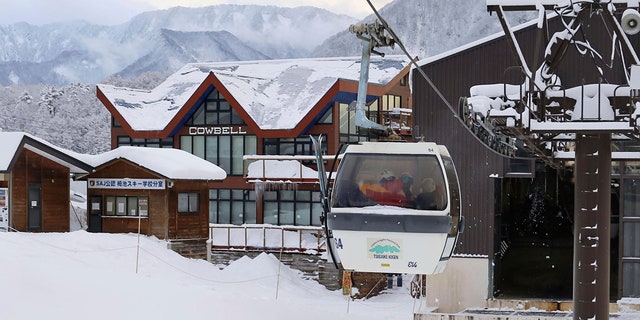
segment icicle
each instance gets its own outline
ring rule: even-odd
[[[264,192],[265,188],[265,186],[263,182],[256,182],[254,185],[254,190],[256,194],[262,194]]]

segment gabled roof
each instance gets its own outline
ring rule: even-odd
[[[163,83],[151,90],[140,90],[101,84],[96,88],[98,97],[114,116],[133,137],[163,138],[169,136],[201,102],[203,97],[214,88],[218,89],[251,128],[256,131],[281,130],[292,130],[299,133],[310,124],[304,120],[307,115],[323,111],[339,92],[357,92],[361,61],[361,57],[334,58],[198,63],[189,64],[167,78]],[[384,95],[384,89],[394,85],[409,69],[410,60],[405,56],[372,57],[369,72],[369,94],[374,95]]]
[[[57,163],[70,169],[70,173],[87,173],[91,171],[93,167],[80,159],[81,155],[75,152],[58,147],[44,140],[23,132],[0,132],[0,146],[2,146],[2,152],[0,152],[0,173],[7,173],[11,171],[23,148],[31,151]]]
[[[86,174],[93,172],[97,168],[119,159],[123,159],[156,173],[168,179],[177,180],[224,180],[227,175],[223,169],[212,163],[180,149],[166,148],[127,147],[120,147],[104,153],[96,155],[81,154],[58,147],[44,140],[23,132],[0,132],[0,144],[2,148],[0,155],[0,173],[7,173],[11,171],[22,149],[27,149],[59,164],[69,168],[71,173]]]
[[[97,169],[120,159],[123,159],[153,172],[170,180],[224,180],[227,175],[225,171],[216,165],[212,163],[180,149],[166,148],[155,148],[141,147],[123,146],[98,155],[83,155],[83,158]]]

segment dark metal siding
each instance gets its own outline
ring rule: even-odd
[[[455,253],[493,256],[494,251],[495,215],[495,201],[500,198],[495,192],[499,179],[490,178],[491,174],[503,174],[504,158],[494,153],[477,140],[454,116],[419,73],[413,71],[413,94],[414,124],[419,126],[426,140],[446,145],[449,150],[456,165],[460,181],[462,196],[462,209],[466,224],[465,232],[461,236]],[[521,84],[522,80],[516,71],[504,72],[509,67],[516,65],[516,60],[504,37],[499,37],[425,64],[422,68],[457,112],[459,97],[469,96],[469,90],[473,85],[500,83]],[[592,58],[581,56],[571,46],[558,72],[565,87],[577,86],[583,83],[597,83],[599,78]],[[535,24],[514,33],[530,66],[533,66],[535,46],[538,30]],[[591,23],[584,27],[584,31],[591,40],[598,39],[601,48],[611,43],[610,38],[602,24],[602,20],[592,19]],[[621,64],[618,58],[612,69],[601,64],[608,82],[624,84]],[[559,20],[550,21],[550,35],[559,28]],[[608,59],[612,55],[605,49],[600,49],[602,55]],[[543,44],[539,52],[543,52],[547,40],[543,40]],[[536,63],[539,67],[542,57],[540,53]],[[635,46],[639,41],[635,36],[632,40]]]

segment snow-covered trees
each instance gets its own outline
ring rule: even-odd
[[[0,87],[0,128],[4,131],[25,131],[61,147],[82,153],[96,154],[110,149],[110,116],[107,110],[96,97],[95,86],[75,83],[62,87],[57,87],[50,85],[41,85]]]
[[[73,83],[62,87],[47,84],[37,85],[14,85],[7,87],[0,87],[0,131],[24,131],[46,140],[58,146],[81,153],[95,154],[110,150],[110,114],[101,102],[97,99],[95,85],[90,84]],[[166,79],[169,74],[158,72],[147,72],[133,78],[124,78],[117,76],[113,76],[103,81],[109,84],[140,89],[149,89],[153,88]]]

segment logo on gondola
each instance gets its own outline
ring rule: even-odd
[[[368,255],[370,259],[380,259],[397,260],[401,259],[401,246],[398,241],[396,241],[389,239],[368,239],[368,247],[369,245]]]

